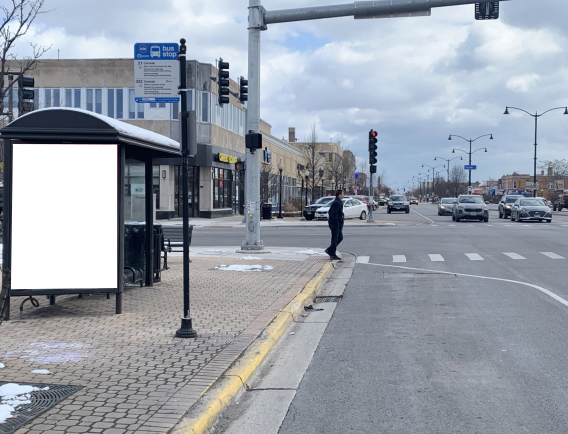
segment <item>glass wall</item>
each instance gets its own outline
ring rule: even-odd
[[[233,206],[233,171],[225,169],[212,168],[213,188],[213,209],[232,208]]]
[[[199,217],[199,167],[190,166],[188,169],[188,191],[189,213],[189,217]],[[176,217],[181,217],[183,213],[182,204],[182,177],[181,166],[175,166],[175,178],[174,209]]]

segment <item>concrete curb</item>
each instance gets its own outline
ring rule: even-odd
[[[269,325],[222,376],[209,392],[209,396],[197,402],[195,414],[181,420],[170,432],[177,434],[205,434],[213,425],[222,411],[241,390],[247,387],[247,382],[263,362],[267,355],[283,335],[289,326],[304,310],[305,305],[310,304],[323,284],[335,268],[332,263],[326,263],[314,277],[306,284],[301,292],[283,309],[278,313]]]

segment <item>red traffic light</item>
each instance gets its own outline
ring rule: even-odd
[[[372,130],[371,129],[370,136],[375,137],[377,137],[378,133],[376,131]]]

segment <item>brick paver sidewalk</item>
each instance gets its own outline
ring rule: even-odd
[[[114,316],[114,296],[107,300],[105,295],[58,297],[56,306],[48,306],[45,297],[39,298],[43,306],[35,310],[27,304],[22,320],[17,320],[19,297],[13,300],[13,319],[0,325],[0,360],[5,366],[0,372],[0,382],[59,384],[84,387],[16,432],[19,433],[166,433],[270,322],[276,313],[288,303],[320,269],[326,257],[311,256],[303,260],[286,260],[264,259],[254,262],[224,257],[193,257],[191,266],[191,295],[193,324],[198,334],[198,339],[179,339],[172,337],[179,326],[182,312],[182,257],[173,257],[168,261],[171,269],[162,273],[162,282],[150,287],[127,289],[124,296],[124,314]],[[270,265],[275,269],[267,272],[238,272],[213,270],[217,265],[244,264]],[[30,372],[39,369],[49,370],[51,374],[41,375]]]

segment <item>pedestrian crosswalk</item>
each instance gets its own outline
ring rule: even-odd
[[[423,258],[424,259],[428,258],[429,262],[445,262],[446,260],[442,254],[435,253],[437,254],[427,254],[424,256],[419,254],[410,256],[398,254],[399,255],[392,255],[392,263],[406,263],[412,260]],[[452,261],[457,257],[461,257],[471,261],[483,261],[487,258],[478,253],[473,252],[469,253],[458,254],[452,253],[447,255]],[[542,258],[545,258],[557,260],[566,260],[566,257],[565,257],[553,252],[533,252],[532,255],[538,255]],[[524,256],[515,252],[502,252],[501,254],[506,256],[512,260],[526,260],[528,255]]]

